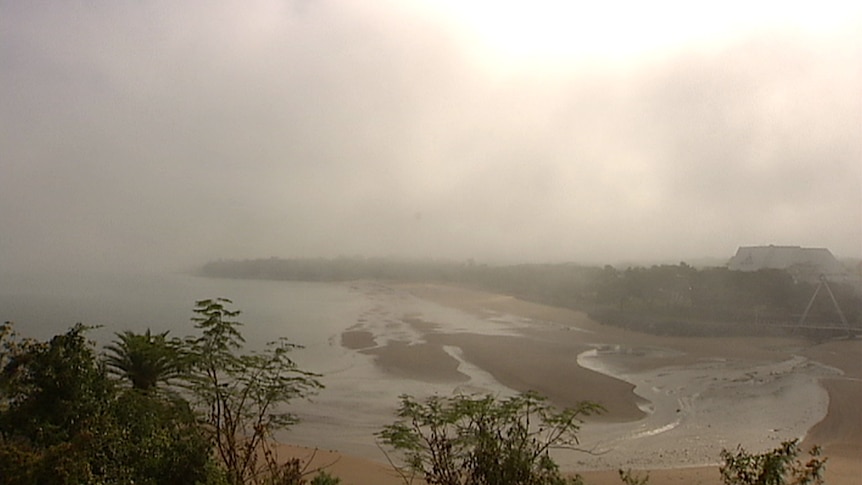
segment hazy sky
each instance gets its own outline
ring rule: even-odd
[[[528,261],[609,262],[731,256],[739,245],[780,244],[827,247],[839,256],[862,256],[862,8],[858,2],[522,1],[191,1],[29,2],[0,0],[0,269],[178,268],[216,258],[362,255],[453,258],[495,262]]]

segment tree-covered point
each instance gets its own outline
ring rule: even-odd
[[[586,311],[598,322],[656,333],[693,335],[779,333],[789,331],[783,325],[797,324],[808,308],[807,322],[831,325],[844,325],[835,305],[836,301],[849,327],[862,328],[862,289],[845,282],[830,282],[831,296],[824,290],[812,301],[819,284],[818,280],[802,279],[784,270],[734,271],[721,267],[698,269],[684,263],[620,269],[611,266],[595,267],[570,264],[529,264],[498,266],[430,260],[394,260],[358,257],[327,259],[267,259],[210,262],[200,270],[204,276],[221,277],[313,281],[345,281],[365,279],[405,282],[432,282],[467,286],[507,294],[531,301]]]

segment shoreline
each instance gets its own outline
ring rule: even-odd
[[[785,439],[806,437],[802,450],[817,442],[828,457],[827,482],[834,485],[853,484],[862,473],[862,416],[857,404],[862,398],[862,341],[839,341],[813,346],[799,339],[772,337],[744,338],[688,338],[647,335],[598,324],[581,312],[523,301],[509,296],[443,285],[355,282],[350,287],[369,296],[375,305],[337,338],[337,345],[382,374],[405,380],[406,392],[442,392],[498,393],[501,385],[513,391],[537,390],[559,407],[584,399],[612,406],[601,420],[591,420],[582,429],[583,442],[613,449],[598,459],[565,456],[557,460],[563,470],[580,472],[590,484],[620,483],[616,469],[650,470],[651,483],[720,483],[717,465],[720,448],[734,449],[741,442],[749,452],[767,451]],[[352,458],[390,469],[381,456],[367,451]],[[375,481],[344,481],[348,483],[392,483],[379,478]],[[606,367],[584,365],[589,359]],[[802,412],[787,403],[801,403]]]
[[[781,337],[725,338],[665,337],[638,333],[598,324],[581,312],[522,301],[512,297],[463,288],[422,284],[401,284],[393,286],[416,297],[461,310],[487,319],[507,315],[534,322],[523,332],[533,346],[537,341],[563,346],[582,343],[588,352],[608,342],[635,352],[621,355],[613,362],[619,367],[607,376],[619,379],[636,374],[656,385],[661,377],[667,385],[665,392],[673,393],[694,383],[702,387],[692,392],[699,407],[691,419],[704,420],[703,413],[711,413],[715,418],[701,429],[693,425],[689,434],[677,433],[676,440],[686,441],[680,452],[689,452],[700,446],[734,448],[746,438],[754,444],[745,447],[754,452],[772,449],[786,439],[799,438],[806,452],[813,444],[819,444],[830,458],[829,483],[838,483],[851,477],[862,476],[862,412],[857,408],[862,399],[862,341],[833,341],[815,345],[801,339]],[[666,448],[647,452],[644,460],[630,463],[632,468],[714,468],[720,457],[708,447],[703,450],[704,459],[666,466]],[[741,428],[727,436],[721,446],[714,446],[716,424],[724,420],[747,420],[751,429]],[[796,412],[796,424],[785,430],[788,416],[782,414],[781,403],[808,402],[812,412]],[[628,405],[637,406],[639,397],[630,381],[624,384],[630,387],[621,393],[606,392],[603,397],[616,401],[625,399]],[[564,469],[596,468],[583,460],[560,460]],[[652,428],[661,434],[681,425],[669,417]],[[615,410],[611,415],[623,422],[640,419],[633,414]],[[776,430],[772,436],[759,436],[756,426],[766,423],[766,430]],[[738,413],[740,400],[755,399],[744,413]],[[592,437],[588,423],[583,432],[585,441]],[[665,352],[640,352],[645,348],[661,349]],[[563,382],[561,375],[549,381]],[[734,411],[720,416],[721,409]],[[730,392],[738,394],[728,398],[723,395]],[[539,354],[547,356],[546,347]]]

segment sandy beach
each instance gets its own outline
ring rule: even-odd
[[[685,338],[652,336],[600,325],[581,312],[541,305],[487,292],[437,285],[360,283],[356,287],[381,301],[340,335],[339,343],[346,351],[371,360],[379,372],[432,387],[462,392],[539,391],[560,407],[584,400],[600,402],[608,412],[586,423],[581,432],[582,443],[596,454],[562,454],[556,457],[564,470],[581,473],[589,484],[620,483],[616,469],[650,470],[651,483],[720,483],[717,465],[720,450],[741,445],[751,451],[765,451],[788,439],[804,438],[806,448],[819,443],[828,457],[827,484],[858,484],[862,467],[862,341],[831,341],[819,344],[792,338]],[[334,446],[338,451],[317,452],[314,463],[332,462],[331,471],[348,484],[401,483],[378,450],[377,455]],[[387,304],[414,298],[475,317],[467,324],[450,324],[457,319],[441,310],[401,313],[386,310]],[[308,453],[308,447],[285,447],[285,454]]]

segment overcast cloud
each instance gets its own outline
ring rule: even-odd
[[[815,12],[797,10],[751,11],[732,2],[720,14],[662,1],[648,12],[622,1],[605,11],[555,11],[556,2],[509,4],[485,11],[411,1],[308,1],[217,2],[0,2],[0,269],[105,268],[183,268],[215,258],[361,255],[474,259],[487,262],[544,261],[609,262],[731,256],[739,245],[780,244],[827,247],[839,256],[862,257],[862,9],[826,2]]]

